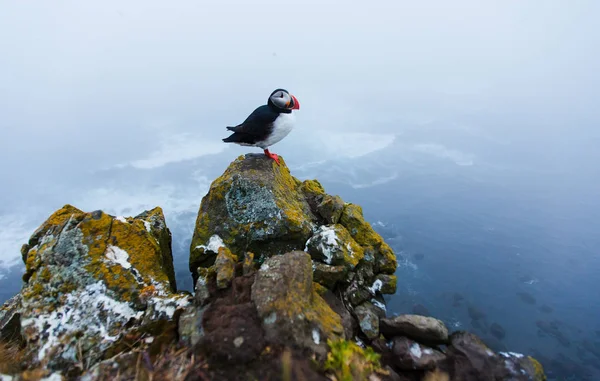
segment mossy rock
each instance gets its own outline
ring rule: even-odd
[[[313,273],[314,281],[325,287],[329,289],[333,289],[336,285],[336,284],[344,279],[348,271],[347,267],[343,266],[332,266],[328,265],[318,262],[313,262]]]
[[[288,168],[282,158],[280,165],[262,155],[249,154],[238,158],[228,167],[224,174],[213,182],[207,195],[202,199],[190,250],[190,269],[194,275],[198,266],[209,267],[214,262],[217,252],[211,249],[210,240],[213,240],[213,247],[221,245],[214,245],[216,238],[234,254],[241,255],[247,251],[258,253],[265,258],[274,255],[302,249],[312,232],[313,223],[317,220],[305,198],[305,192],[322,192],[322,187],[315,184],[307,185],[292,177]]]
[[[230,252],[226,247],[219,248],[219,253],[216,259],[215,265],[215,269],[217,274],[216,280],[218,288],[223,289],[229,287],[229,286],[235,275],[235,265],[238,259],[235,255]]]
[[[134,217],[114,217],[100,211],[87,213],[67,204],[51,215],[34,233],[22,250],[26,268],[25,285],[21,293],[21,330],[28,349],[39,363],[47,361],[50,369],[59,369],[79,363],[79,354],[85,355],[90,364],[100,359],[103,353],[131,328],[136,328],[163,319],[171,319],[175,311],[188,303],[188,295],[172,293],[176,288],[172,262],[171,236],[159,207]]]
[[[382,294],[393,294],[396,292],[397,282],[397,277],[394,275],[382,274],[378,274],[375,278],[373,285],[371,286],[371,290],[378,292]]]
[[[365,335],[368,339],[373,340],[379,336],[379,322],[380,318],[373,304],[367,301],[363,303],[355,308],[354,313],[358,321],[360,329]]]
[[[340,224],[346,228],[357,243],[363,247],[365,251],[365,257],[371,260],[369,253],[371,253],[376,266],[376,271],[388,274],[393,274],[397,267],[397,261],[396,256],[391,248],[384,242],[382,237],[376,232],[369,223],[364,220],[363,212],[360,206],[353,204],[347,204],[342,213],[340,220]]]
[[[322,225],[306,243],[306,251],[310,254],[313,259],[317,260],[329,265],[338,266],[344,266],[349,269],[353,269],[364,256],[364,251],[362,247],[358,245],[342,225]]]
[[[338,196],[325,195],[322,200],[320,204],[317,206],[317,210],[320,216],[325,220],[327,224],[336,224],[339,220],[343,211],[345,205],[342,199]]]
[[[256,279],[252,287],[252,300],[255,304],[264,329],[267,340],[271,342],[286,345],[294,345],[298,347],[307,349],[318,355],[324,356],[326,349],[326,344],[327,339],[343,338],[344,332],[340,316],[334,312],[319,294],[319,288],[313,285],[312,267],[310,257],[307,253],[297,251],[273,257],[264,262],[257,274]]]

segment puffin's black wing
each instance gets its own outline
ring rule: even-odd
[[[234,132],[231,136],[230,136],[222,140],[225,142],[229,142],[251,144],[264,140],[272,131],[273,123],[279,114],[267,105],[264,105],[259,107],[251,113],[243,123],[234,127],[227,127],[227,129]]]

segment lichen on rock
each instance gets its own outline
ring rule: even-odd
[[[245,155],[235,160],[222,175],[213,182],[208,193],[202,200],[191,245],[190,268],[195,277],[198,266],[209,267],[214,261],[217,253],[206,249],[207,244],[212,236],[217,235],[231,252],[237,255],[242,255],[247,251],[261,254],[263,258],[293,250],[301,250],[312,233],[313,222],[317,220],[300,189],[301,183],[292,177],[283,159],[280,166],[260,155]]]
[[[255,282],[252,287],[252,300],[255,304],[267,338],[270,340],[284,344],[293,344],[301,348],[307,348],[316,353],[325,354],[327,339],[341,338],[344,334],[340,316],[333,311],[313,287],[313,282],[311,262],[309,255],[303,252],[296,251],[268,259],[257,273]]]
[[[353,269],[364,256],[364,251],[354,240],[342,225],[321,225],[318,229],[307,242],[305,250],[315,259],[323,262],[329,265],[343,265],[349,269]]]
[[[33,362],[42,363],[56,369],[81,362],[84,355],[89,364],[99,360],[105,350],[118,341],[128,329],[160,319],[171,319],[176,311],[188,304],[188,295],[172,293],[176,288],[172,263],[171,236],[159,207],[132,218],[114,217],[100,211],[85,213],[67,204],[53,214],[33,235],[22,251],[26,266],[25,285],[20,295],[20,322],[22,336],[32,354]]]
[[[361,208],[357,205],[344,203],[340,197],[326,194],[322,185],[316,180],[299,181],[292,176],[284,161],[280,167],[261,155],[244,155],[232,162],[223,175],[214,181],[201,203],[190,249],[190,270],[194,278],[198,279],[198,269],[213,266],[220,249],[224,247],[239,258],[243,258],[247,252],[255,253],[253,259],[259,266],[270,257],[297,250],[306,250],[314,260],[314,280],[331,289],[339,288],[349,304],[355,306],[379,294],[395,292],[396,280],[393,274],[397,265],[396,257],[392,250],[364,219]],[[371,292],[370,287],[376,280],[383,285],[376,290]],[[245,274],[253,267],[248,263],[243,263]]]

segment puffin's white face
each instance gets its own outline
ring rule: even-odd
[[[293,95],[289,94],[286,90],[276,90],[270,97],[270,101],[277,107],[281,109],[295,110],[299,110],[299,103],[297,99]]]

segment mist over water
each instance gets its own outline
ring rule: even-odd
[[[238,155],[258,150],[226,145],[219,140],[227,135],[224,126],[239,123],[277,87],[287,88],[301,103],[295,131],[271,149],[284,157],[296,178],[317,178],[329,192],[363,206],[367,218],[394,248],[400,261],[398,293],[388,299],[388,314],[425,311],[444,320],[452,329],[471,329],[497,349],[506,348],[536,355],[553,379],[597,380],[600,346],[599,305],[600,265],[598,229],[600,174],[599,54],[600,32],[596,22],[600,4],[594,1],[479,2],[462,0],[449,3],[440,1],[355,4],[336,2],[221,2],[213,4],[109,1],[96,4],[62,1],[47,3],[2,2],[0,16],[0,223],[0,302],[19,291],[22,266],[19,248],[52,211],[68,203],[86,211],[101,209],[114,215],[135,215],[156,205],[163,207],[172,234],[179,288],[192,289],[186,262],[197,209],[212,180]]]

